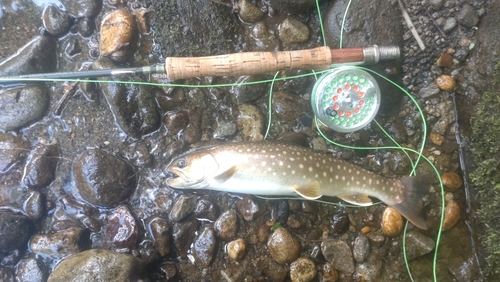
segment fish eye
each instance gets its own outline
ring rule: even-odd
[[[183,168],[187,166],[187,161],[184,159],[180,159],[179,161],[178,159],[176,166],[179,168]]]

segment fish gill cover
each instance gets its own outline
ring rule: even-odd
[[[497,90],[500,85],[500,63],[497,63],[494,84],[490,91],[483,94],[477,110],[477,117],[473,127],[473,133],[472,137],[473,145],[473,156],[477,165],[476,169],[471,175],[472,182],[477,187],[478,193],[478,200],[481,205],[478,211],[478,216],[485,228],[483,234],[482,243],[487,253],[486,257],[487,265],[485,272],[493,281],[499,281],[500,277],[500,170],[500,160],[498,157],[500,154],[500,114],[497,109],[500,109],[500,92]]]

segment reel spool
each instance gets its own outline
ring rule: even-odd
[[[354,67],[346,66],[333,69],[319,78],[314,87],[311,97],[312,109],[317,118],[327,126],[332,129],[339,132],[346,133],[352,132],[361,129],[371,122],[377,113],[380,106],[380,90],[376,81],[368,72]]]

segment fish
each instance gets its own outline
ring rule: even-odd
[[[410,177],[394,178],[384,177],[326,153],[309,148],[278,140],[279,141],[259,141],[239,142],[203,147],[189,151],[176,157],[168,164],[166,169],[172,177],[166,180],[167,185],[176,189],[208,189],[233,193],[261,195],[277,195],[281,196],[298,195],[305,199],[312,200],[325,196],[337,197],[349,203],[361,206],[367,206],[373,203],[371,197],[378,199],[387,205],[392,206],[417,227],[424,230],[428,228],[423,215],[423,202],[422,197],[427,194],[433,181],[428,175],[419,175]]]

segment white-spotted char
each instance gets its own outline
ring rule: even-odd
[[[233,143],[198,149],[187,153],[176,158],[168,165],[167,170],[175,174],[177,178],[171,178],[166,181],[170,187],[181,189],[209,189],[228,192],[262,195],[288,195],[297,194],[307,199],[316,199],[324,195],[338,197],[347,202],[363,206],[373,204],[369,197],[374,197],[395,208],[416,226],[422,229],[428,229],[422,214],[423,203],[422,196],[426,194],[431,183],[427,176],[405,177],[400,179],[383,177],[325,153],[315,151],[309,148],[297,146],[282,142],[261,142],[249,142]]]

